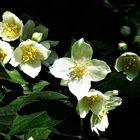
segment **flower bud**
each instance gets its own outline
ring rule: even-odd
[[[134,43],[138,44],[139,46],[140,44],[140,35],[136,35],[134,38]]]
[[[122,42],[118,43],[118,49],[121,51],[126,51],[127,49],[127,44],[125,42]]]
[[[34,33],[33,34],[31,39],[35,41],[40,42],[42,40],[43,34],[43,33],[36,32]]]
[[[131,32],[131,28],[128,26],[122,26],[120,31],[121,35],[125,36],[129,36]]]

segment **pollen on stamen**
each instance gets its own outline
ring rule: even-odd
[[[16,37],[18,33],[18,29],[17,25],[10,23],[2,23],[3,31],[3,33],[6,37],[11,38],[15,38]]]
[[[84,65],[76,65],[74,68],[73,72],[72,73],[73,76],[76,77],[81,77],[86,73],[87,69],[88,68]]]
[[[22,56],[23,63],[28,63],[26,62],[32,61],[37,59],[37,51],[35,46],[34,46],[28,45],[30,46],[26,46],[22,48],[23,52],[23,58]]]
[[[97,116],[100,121],[102,120],[103,116],[104,115],[99,115]]]
[[[97,95],[93,95],[95,96],[85,97],[84,96],[84,101],[88,106],[92,106],[95,102],[96,103],[100,101],[100,97]]]
[[[0,61],[3,61],[4,59],[7,55],[7,53],[0,48]]]
[[[134,56],[125,56],[124,59],[124,71],[132,70],[136,69],[138,63],[135,57],[134,59]]]

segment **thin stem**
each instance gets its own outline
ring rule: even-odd
[[[84,131],[83,127],[84,129],[83,123],[83,119],[81,117],[80,122],[80,127],[81,131],[80,129],[81,135],[81,139],[84,140],[85,140],[84,135]]]

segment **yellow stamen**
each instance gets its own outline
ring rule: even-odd
[[[0,48],[0,61],[3,61],[4,59],[7,55],[7,53]]]
[[[6,37],[11,38],[15,38],[16,37],[18,33],[18,29],[17,25],[10,23],[2,23],[3,29],[3,33]]]
[[[125,56],[124,59],[124,71],[133,70],[135,70],[138,64],[138,63],[135,57],[133,56]]]
[[[87,97],[88,96],[84,97],[84,100],[89,107],[96,103],[100,101],[102,99],[97,95],[93,96]]]
[[[107,103],[105,106],[105,108],[102,115],[98,114],[100,115],[97,116],[100,121],[102,120],[103,116],[108,114],[109,112],[110,107]]]
[[[99,115],[97,116],[100,121],[102,120],[103,116],[104,115]]]
[[[37,58],[37,50],[35,46],[31,45],[23,47],[23,58],[22,56],[23,63],[24,63],[38,59]]]
[[[81,64],[75,66],[73,71],[72,74],[74,77],[81,77],[86,73],[87,67],[85,65]]]

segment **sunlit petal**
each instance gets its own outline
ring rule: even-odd
[[[92,62],[88,67],[88,75],[91,79],[93,81],[99,81],[105,78],[107,74],[111,72],[110,68],[109,67],[106,63],[106,62],[100,60],[94,59],[90,62]]]
[[[69,80],[70,78],[70,71],[71,73],[73,66],[74,68],[74,64],[73,61],[69,58],[64,57],[64,58],[57,59],[54,63],[50,68],[50,70],[51,74],[58,78],[62,78],[64,80]]]
[[[41,70],[41,65],[40,61],[35,61],[37,62],[33,62],[28,64],[29,63],[21,64],[20,66],[21,70],[28,75],[33,78],[34,78],[38,75]]]

